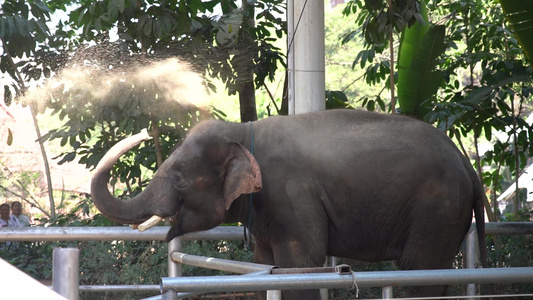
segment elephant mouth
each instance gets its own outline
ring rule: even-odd
[[[180,226],[179,222],[174,221],[170,229],[167,233],[167,235],[165,239],[166,242],[168,243],[178,236],[182,235],[182,233],[180,229],[181,224]]]
[[[155,226],[165,218],[157,215],[153,215],[151,218],[138,225],[134,225],[132,229],[137,229],[142,232],[147,230]],[[179,227],[179,222],[176,222],[177,218],[179,214],[179,209],[171,219],[172,221],[172,225],[165,239],[167,243],[177,236],[179,235],[178,232],[177,228]]]

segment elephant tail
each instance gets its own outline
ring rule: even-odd
[[[486,247],[485,222],[485,201],[487,201],[485,193],[482,185],[476,173],[472,170],[473,175],[474,191],[474,206],[473,208],[475,216],[476,225],[478,241],[479,246],[481,263],[483,268],[488,268],[488,261]]]

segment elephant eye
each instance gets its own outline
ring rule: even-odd
[[[175,183],[178,188],[182,188],[186,187],[186,181],[181,173],[177,172],[174,176],[174,181]]]

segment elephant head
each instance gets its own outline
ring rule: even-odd
[[[92,177],[91,190],[93,201],[102,214],[114,221],[126,224],[140,224],[139,229],[146,229],[154,225],[164,218],[173,216],[173,223],[166,238],[167,242],[185,233],[209,229],[219,225],[225,220],[227,213],[235,199],[241,195],[259,191],[261,187],[261,176],[258,164],[251,153],[239,143],[215,135],[195,134],[193,129],[179,148],[175,150],[159,168],[146,188],[138,195],[129,199],[118,199],[111,194],[107,186],[111,168],[121,155],[149,137],[145,130],[118,143],[101,159]]]

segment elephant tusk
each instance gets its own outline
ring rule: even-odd
[[[155,215],[151,217],[151,218],[139,225],[138,224],[138,229],[141,233],[142,232],[158,224],[163,218],[156,215]]]

